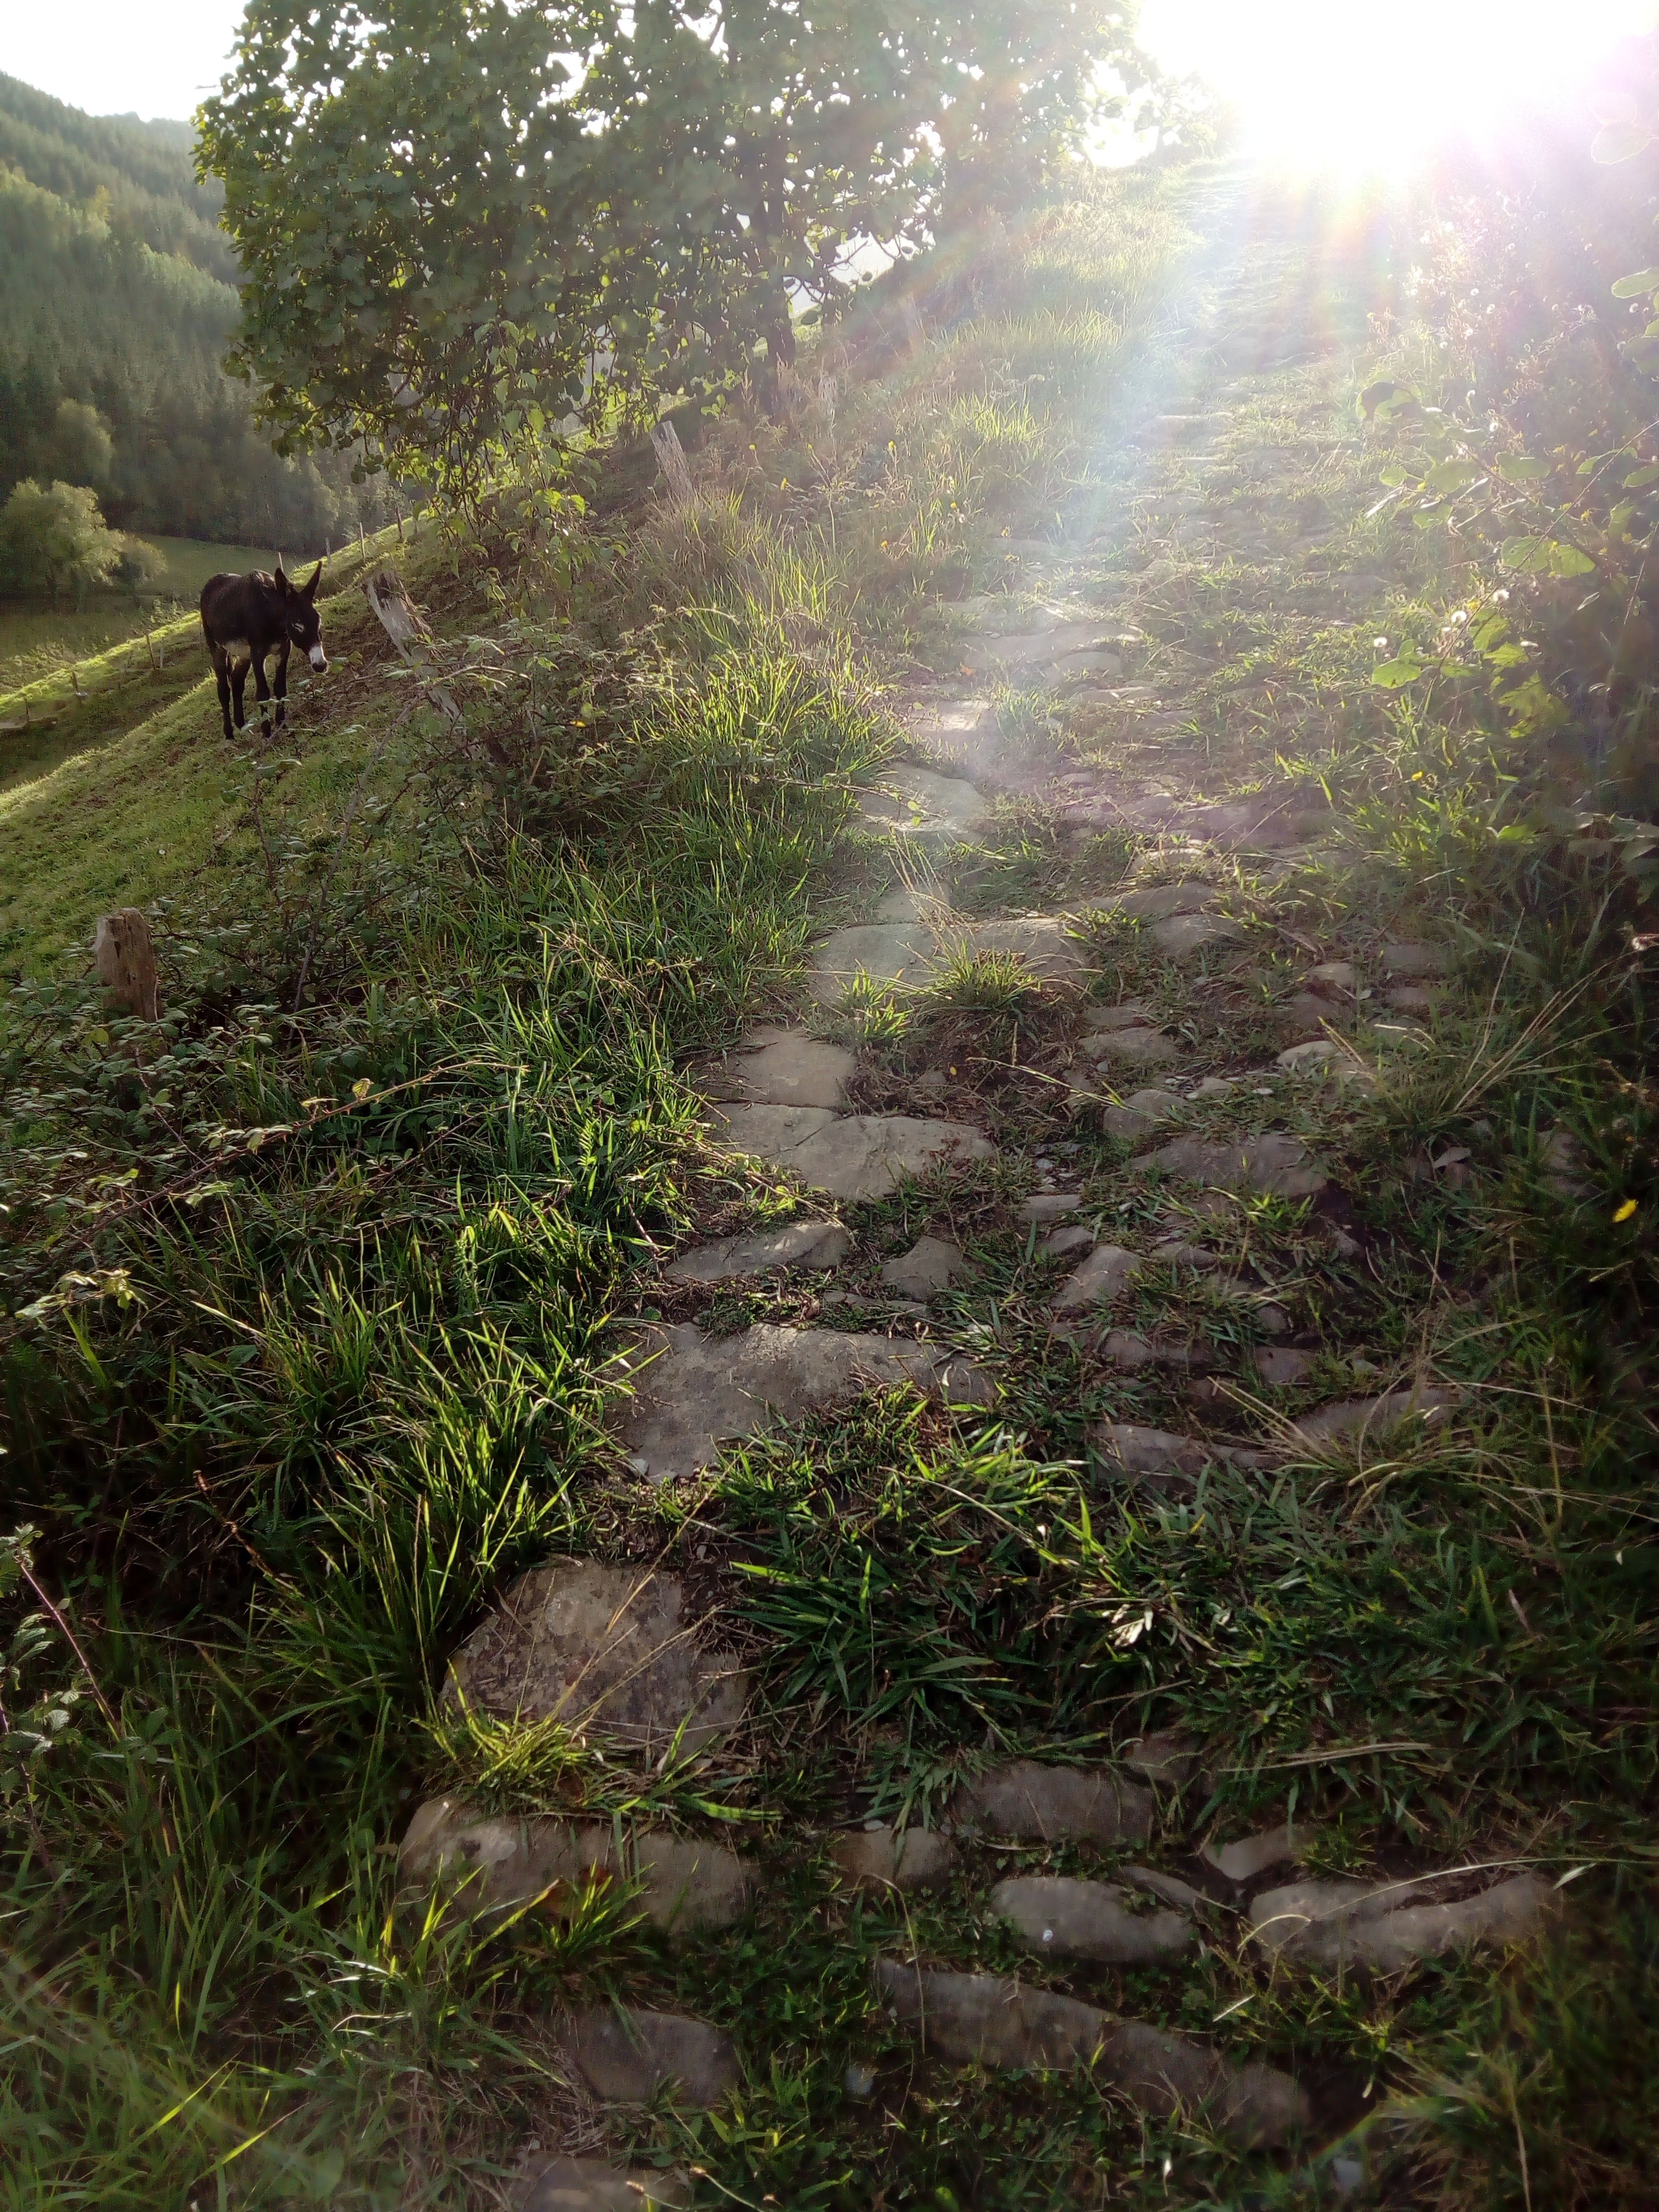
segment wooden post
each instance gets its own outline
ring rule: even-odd
[[[400,507],[396,516],[398,538],[400,544],[404,542],[404,519],[402,511]]]
[[[77,668],[71,666],[71,678],[74,693],[77,701],[84,701],[87,696],[82,689]]]

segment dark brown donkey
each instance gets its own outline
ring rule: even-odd
[[[292,645],[306,652],[313,669],[321,673],[327,667],[314,601],[324,564],[320,561],[303,587],[290,581],[279,563],[276,573],[222,574],[209,579],[201,593],[200,616],[208,651],[216,674],[226,740],[233,740],[232,702],[238,730],[245,726],[244,686],[250,665],[253,669],[263,736],[270,732],[266,705],[272,694],[265,672],[266,658],[276,653],[276,726],[284,726],[288,659]]]

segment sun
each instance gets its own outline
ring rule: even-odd
[[[1516,116],[1570,103],[1620,39],[1656,27],[1656,0],[1397,0],[1373,8],[1349,0],[1142,0],[1143,40],[1154,56],[1173,71],[1201,75],[1237,115],[1246,148],[1259,158],[1310,171],[1399,177],[1415,170],[1432,149],[1454,137],[1486,138]]]

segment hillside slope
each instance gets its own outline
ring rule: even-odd
[[[246,389],[225,377],[220,366],[237,313],[234,255],[216,225],[217,191],[196,183],[189,147],[147,125],[94,118],[0,76],[0,495],[27,474],[93,485],[113,524],[177,536],[319,548],[389,513],[385,493],[353,488],[343,457],[283,462],[252,430]],[[105,439],[88,425],[84,410],[95,410]]]
[[[1373,249],[1240,173],[1202,170],[1092,183],[992,257],[967,303],[907,271],[803,368],[784,420],[734,408],[698,453],[689,500],[660,488],[592,529],[568,568],[466,558],[416,579],[440,638],[413,667],[374,641],[283,745],[221,748],[199,698],[131,739],[111,787],[135,854],[156,792],[212,791],[187,833],[205,880],[155,906],[165,1004],[155,1024],[29,982],[9,1002],[0,1183],[10,1585],[9,1756],[0,2204],[204,2201],[597,2212],[627,2203],[1051,2212],[1060,2205],[1646,2206],[1654,2177],[1656,1657],[1644,1340],[1654,1285],[1650,1042],[1629,957],[1596,951],[1603,884],[1493,835],[1491,795],[1525,765],[1372,681],[1382,641],[1437,629],[1449,595],[1437,540],[1380,508],[1356,398],[1372,370]]]

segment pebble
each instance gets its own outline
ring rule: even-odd
[[[1127,1287],[1141,1266],[1137,1255],[1115,1245],[1103,1244],[1097,1246],[1057,1291],[1052,1304],[1055,1311],[1071,1311],[1115,1298]]]
[[[951,1240],[923,1236],[907,1255],[887,1262],[880,1270],[881,1283],[910,1298],[924,1300],[949,1288],[953,1283],[972,1271],[958,1245]]]
[[[1049,1258],[1060,1257],[1077,1250],[1092,1249],[1096,1242],[1093,1231],[1081,1224],[1054,1229],[1041,1239],[1037,1249],[1043,1256]]]
[[[1443,976],[1449,966],[1449,953],[1442,947],[1419,942],[1394,941],[1384,943],[1381,949],[1382,963],[1390,975],[1416,978]]]
[[[1147,1026],[1091,1032],[1081,1041],[1085,1054],[1097,1064],[1133,1068],[1148,1068],[1167,1065],[1183,1057],[1182,1048],[1162,1031]]]
[[[1359,980],[1358,969],[1353,963],[1341,959],[1322,963],[1310,969],[1303,980],[1304,986],[1317,993],[1340,997],[1353,994],[1358,990]]]
[[[1134,1911],[1124,1892],[1105,1883],[1055,1876],[1018,1876],[1002,1881],[990,1892],[990,1911],[1005,1922],[1035,1955],[1114,1965],[1158,1965],[1182,1956],[1195,1942],[1195,1931],[1181,1914],[1170,1911],[1149,1913]]]
[[[1292,1348],[1260,1347],[1252,1355],[1252,1362],[1262,1381],[1270,1386],[1279,1388],[1293,1387],[1303,1382],[1317,1364],[1317,1353]]]
[[[1079,1211],[1082,1203],[1080,1197],[1073,1193],[1043,1193],[1030,1196],[1023,1200],[1016,1212],[1021,1221],[1041,1223],[1062,1220]]]
[[[1210,1842],[1202,1846],[1200,1856],[1226,1880],[1238,1886],[1247,1884],[1273,1867],[1297,1859],[1306,1846],[1310,1832],[1305,1826],[1298,1830],[1287,1823],[1242,1838],[1218,1848]]]
[[[1237,942],[1244,935],[1239,925],[1219,916],[1203,915],[1176,915],[1153,925],[1148,934],[1163,957],[1173,960],[1187,960],[1218,944]]]
[[[1197,1748],[1191,1736],[1183,1729],[1171,1729],[1153,1732],[1130,1743],[1122,1753],[1123,1763],[1130,1771],[1152,1782],[1181,1788],[1190,1779],[1197,1766]]]

